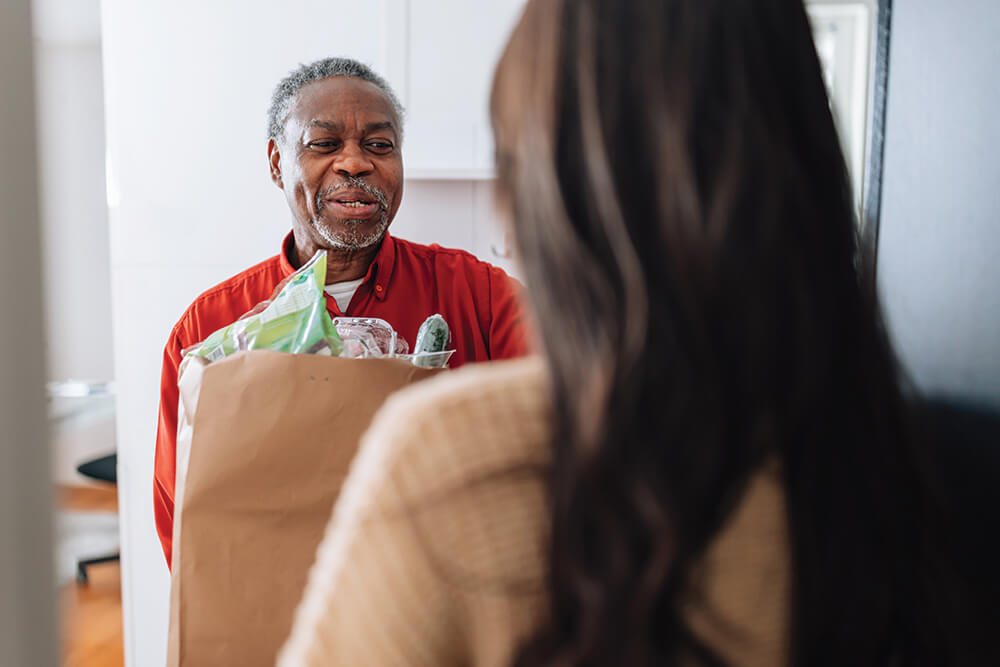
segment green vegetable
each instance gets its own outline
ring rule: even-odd
[[[280,291],[268,302],[253,309],[250,314],[213,333],[201,343],[185,351],[185,355],[196,355],[215,361],[239,351],[265,349],[285,352],[339,355],[343,346],[327,310],[323,288],[326,276],[326,254],[320,252],[287,279]]]
[[[413,351],[414,355],[429,353],[446,351],[450,341],[450,329],[444,318],[439,314],[434,314],[426,319],[419,328]]]

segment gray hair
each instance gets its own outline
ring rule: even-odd
[[[306,84],[336,76],[346,76],[358,78],[373,84],[385,94],[389,101],[397,118],[400,127],[396,128],[401,140],[404,109],[386,80],[364,64],[349,58],[331,57],[305,64],[301,64],[278,83],[274,90],[268,112],[268,137],[277,141],[282,138],[286,121],[298,93]]]

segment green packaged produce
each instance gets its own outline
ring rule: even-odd
[[[323,291],[326,275],[326,254],[320,250],[313,258],[285,280],[271,300],[260,304],[237,321],[213,333],[202,342],[184,351],[185,355],[194,355],[215,361],[240,351],[263,349],[293,353],[307,353],[340,356],[342,343],[326,307],[326,299]]]
[[[426,319],[419,328],[414,347],[413,354],[418,354],[438,352],[442,352],[446,350],[450,341],[450,328],[441,314],[434,314]]]

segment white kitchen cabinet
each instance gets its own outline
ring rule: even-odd
[[[497,0],[473,3],[462,0],[410,0],[398,3],[405,6],[406,21],[392,24],[388,45],[391,63],[399,63],[400,69],[392,72],[407,106],[406,170],[409,178],[462,179],[479,179],[492,177],[493,147],[488,111],[489,94],[495,65],[524,4],[522,0]]]

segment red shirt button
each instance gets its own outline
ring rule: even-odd
[[[379,293],[381,294],[384,290],[382,285],[376,285],[375,289],[377,293]]]

